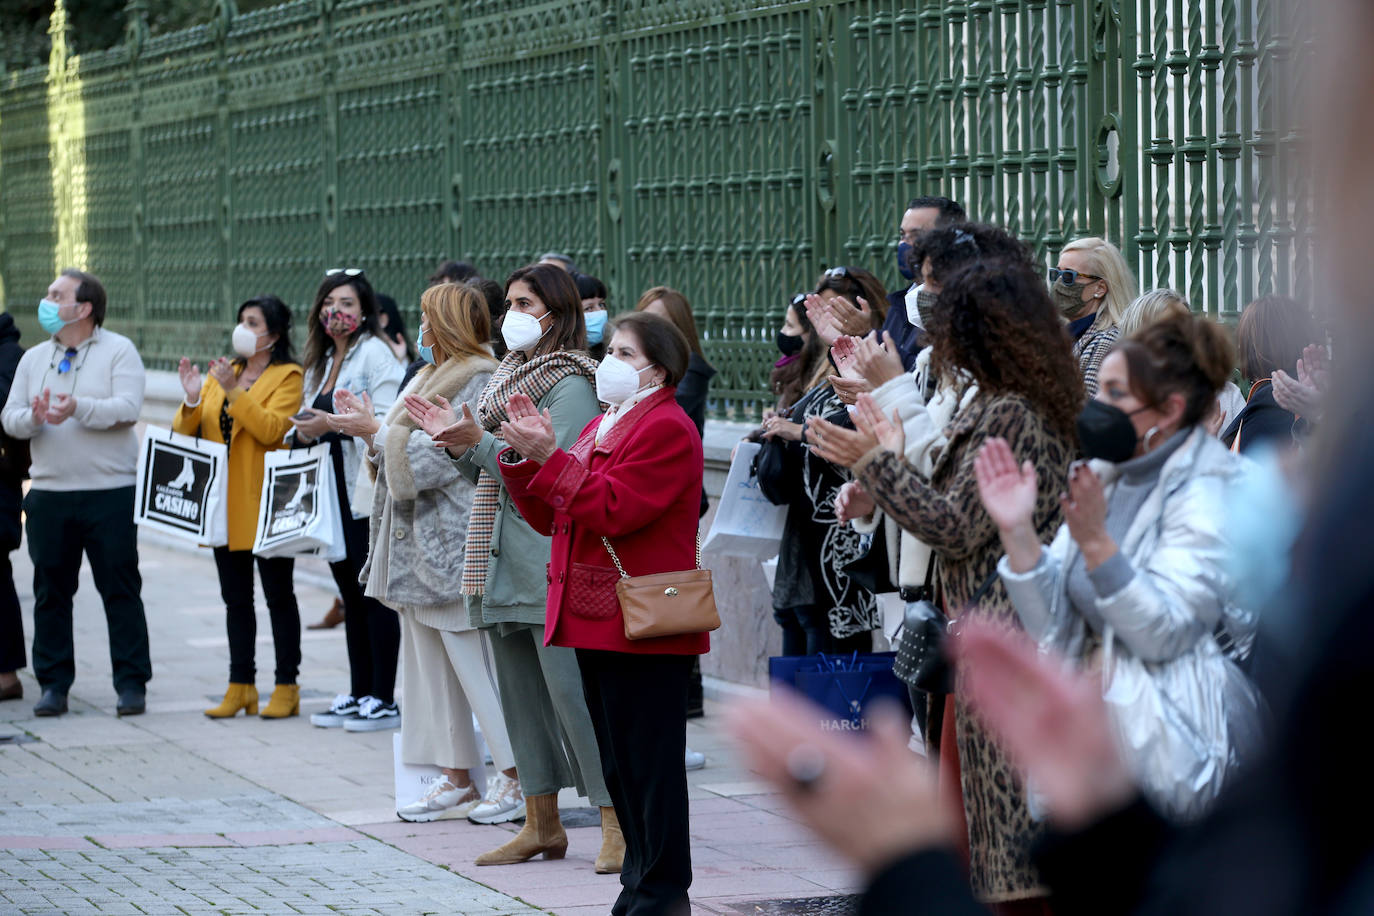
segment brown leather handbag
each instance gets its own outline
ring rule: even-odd
[[[616,584],[616,592],[621,609],[626,640],[634,640],[708,632],[718,629],[721,624],[714,598],[711,571],[701,568],[701,541],[698,533],[696,555],[697,569],[633,577],[626,572],[609,540],[603,536],[602,541],[621,577]]]

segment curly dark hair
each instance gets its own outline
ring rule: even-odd
[[[1038,271],[1029,262],[998,260],[972,262],[946,278],[932,314],[929,331],[933,340],[932,369],[940,376],[966,371],[984,393],[1015,393],[1026,398],[1040,411],[1051,428],[1077,442],[1076,421],[1084,400],[1084,390],[1071,342]]]
[[[1030,248],[1000,227],[985,224],[961,222],[955,224],[939,226],[923,233],[913,245],[909,265],[919,277],[925,260],[930,262],[930,279],[941,286],[960,268],[975,261],[996,260],[1033,266],[1033,255]]]

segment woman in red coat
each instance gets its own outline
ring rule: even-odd
[[[628,576],[696,569],[698,516],[703,470],[702,443],[695,426],[675,401],[675,387],[687,370],[689,348],[674,325],[648,312],[620,316],[596,378],[598,398],[611,408],[588,425],[569,452],[556,448],[551,422],[524,396],[513,396],[501,434],[510,447],[501,455],[503,481],[521,513],[536,531],[553,536],[545,630],[549,644],[575,647],[607,784],[627,844],[620,877],[623,888],[612,914],[687,914],[691,877],[686,776],[682,764],[685,745],[685,700],[693,657],[709,650],[707,633],[627,640],[615,588],[619,574],[602,538],[609,540]]]

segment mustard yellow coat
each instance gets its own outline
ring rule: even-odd
[[[233,420],[228,462],[228,511],[229,550],[250,550],[254,544],[261,489],[264,478],[264,454],[281,447],[285,436],[293,427],[288,418],[301,406],[303,375],[300,365],[292,363],[270,364],[248,390],[236,387],[227,393],[229,415]],[[175,415],[172,427],[175,432],[200,436],[210,441],[224,442],[219,421],[227,392],[212,378],[207,376],[201,390],[199,404],[192,408],[182,404]]]

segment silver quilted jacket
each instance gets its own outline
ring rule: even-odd
[[[1095,602],[1104,624],[1104,694],[1124,759],[1132,765],[1147,797],[1166,813],[1187,821],[1201,816],[1219,792],[1229,773],[1259,748],[1264,714],[1259,694],[1233,660],[1247,655],[1258,623],[1254,614],[1236,607],[1226,561],[1229,548],[1224,507],[1228,488],[1249,464],[1198,427],[1165,463],[1155,485],[1118,546],[1136,573],[1120,590]],[[1041,645],[1071,658],[1082,658],[1089,625],[1073,608],[1067,590],[1067,573],[1078,547],[1064,524],[1033,570],[1012,574],[1004,556],[998,569],[1024,627]],[[1118,474],[1115,464],[1092,462],[1109,496]]]

